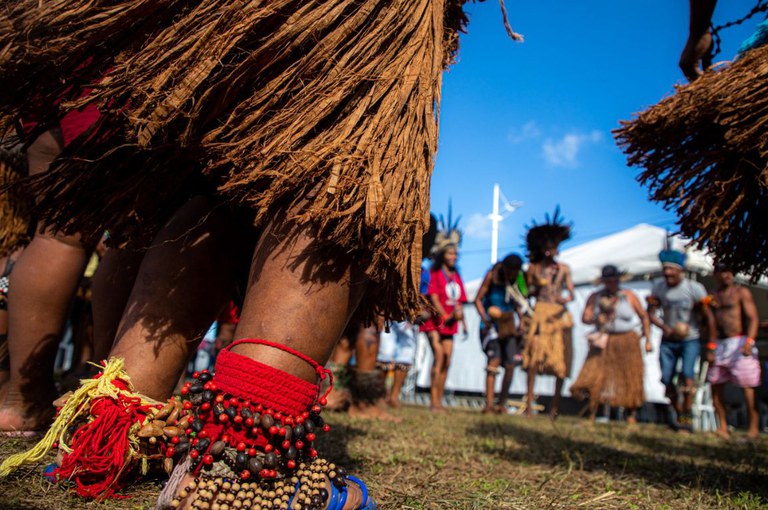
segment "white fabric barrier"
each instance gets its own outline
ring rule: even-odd
[[[486,357],[482,350],[479,335],[480,317],[471,301],[463,308],[468,332],[460,332],[455,338],[453,356],[445,390],[478,393],[485,393]],[[575,289],[575,301],[567,306],[574,317],[575,325],[573,329],[573,359],[571,375],[566,381],[564,387],[564,396],[570,396],[568,389],[580,371],[588,352],[586,336],[594,327],[582,324],[581,318],[585,304],[590,294],[600,287],[593,285],[581,285]],[[652,333],[653,352],[644,356],[645,375],[644,380],[646,398],[648,402],[660,403],[667,402],[663,386],[660,381],[659,346],[662,332],[653,326]],[[426,335],[419,334],[415,367],[417,371],[417,386],[424,388],[429,387],[432,355]],[[535,391],[538,395],[550,396],[554,393],[555,378],[551,376],[538,376],[536,380]],[[527,389],[527,376],[519,365],[515,370],[511,391],[514,394],[524,394]],[[651,281],[637,281],[624,284],[625,288],[632,289],[645,304],[645,297],[650,293]],[[466,283],[467,296],[473,300],[481,283],[479,279]],[[501,377],[497,377],[497,391],[501,383]],[[636,329],[640,332],[640,323],[638,319]]]

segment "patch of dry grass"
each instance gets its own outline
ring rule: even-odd
[[[421,408],[403,409],[403,424],[359,421],[340,415],[328,415],[335,429],[322,440],[321,451],[367,481],[383,509],[433,510],[484,509],[745,509],[768,508],[768,451],[765,439],[756,444],[744,444],[736,441],[724,442],[706,435],[679,435],[657,426],[628,427],[623,424],[589,426],[582,421],[566,417],[553,424],[545,417],[530,418],[486,416],[460,410],[437,416]],[[133,497],[101,504],[84,502],[43,481],[38,468],[30,469],[10,479],[0,481],[0,508],[46,510],[105,508],[119,510],[152,508],[160,484],[144,482],[131,490]],[[0,457],[21,449],[27,442],[5,439],[0,445]]]

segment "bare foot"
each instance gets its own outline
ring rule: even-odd
[[[719,438],[725,440],[729,440],[730,438],[730,434],[727,429],[723,430],[724,429],[718,429],[714,432]]]
[[[637,423],[637,418],[634,416],[627,416],[626,421],[628,425],[636,425]]]
[[[447,409],[443,406],[442,405],[440,406],[430,406],[430,411],[436,413],[447,413]]]
[[[345,389],[340,389],[335,386],[327,397],[327,403],[326,409],[330,411],[341,412],[346,411],[350,405],[350,398],[349,391]]]
[[[551,409],[549,413],[548,414],[550,419],[553,421],[557,420],[559,413],[557,409]]]
[[[402,423],[402,418],[393,415],[377,404],[359,403],[353,403],[349,409],[349,413],[350,417],[365,419],[372,419],[396,423]]]
[[[401,408],[401,403],[399,399],[400,398],[391,397],[387,400],[387,404],[394,409],[397,409]]]
[[[0,396],[0,434],[36,432],[46,430],[53,418],[55,411],[52,402],[57,396],[53,390],[45,394],[38,395],[34,401],[27,401],[18,393],[9,391],[8,385],[5,385]]]

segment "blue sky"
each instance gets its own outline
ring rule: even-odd
[[[491,211],[493,183],[499,183],[507,198],[524,202],[524,206],[503,221],[500,234],[500,256],[512,251],[521,252],[525,227],[533,218],[541,219],[559,203],[566,218],[574,222],[574,237],[565,248],[644,222],[674,229],[675,216],[647,199],[647,192],[635,181],[636,169],[628,168],[610,133],[620,122],[674,91],[674,84],[684,82],[676,63],[687,35],[688,0],[603,1],[575,2],[560,0],[545,2],[506,0],[512,28],[526,36],[523,44],[510,41],[504,30],[497,1],[467,5],[471,17],[468,33],[462,37],[459,61],[444,76],[439,154],[432,183],[432,212],[446,214],[450,199],[464,231],[460,265],[465,280],[480,277],[490,264],[490,223],[486,218]],[[749,21],[743,26],[723,31],[723,52],[717,60],[731,59],[743,39],[750,35],[757,21]],[[755,2],[721,1],[715,14],[715,24],[743,16]]]

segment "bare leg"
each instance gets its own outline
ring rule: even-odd
[[[359,330],[355,343],[356,366],[353,372],[350,387],[352,400],[349,412],[350,416],[369,419],[378,419],[395,422],[399,422],[403,420],[392,415],[380,406],[385,396],[384,382],[376,366],[379,344],[379,335],[376,326],[370,326]],[[362,383],[361,387],[357,386]]]
[[[439,333],[436,331],[429,331],[428,336],[433,356],[433,361],[431,371],[431,384],[430,388],[431,408],[435,412],[443,409],[439,386],[445,355]]]
[[[342,337],[337,344],[332,353],[330,360],[332,369],[337,380],[339,375],[344,374],[346,370],[354,352],[350,341],[347,337]],[[350,404],[350,397],[348,388],[341,386],[338,381],[327,398],[328,402],[326,409],[333,411],[346,411]]]
[[[549,414],[551,419],[555,419],[558,417],[559,407],[564,379],[560,378],[556,378],[555,389]]]
[[[0,390],[10,377],[10,373],[8,361],[7,328],[8,326],[8,314],[6,310],[0,310]]]
[[[444,397],[446,382],[451,362],[453,347],[453,340],[443,338],[441,341],[443,349],[443,361],[439,375],[439,391],[438,398],[440,403],[440,407],[443,408],[442,404],[444,401]]]
[[[393,375],[393,381],[388,400],[389,405],[395,408],[401,407],[400,396],[404,383],[407,377],[410,365],[396,365]]]
[[[637,423],[637,410],[638,409],[635,408],[631,409],[627,409],[627,416],[626,420],[628,424],[633,425]]]
[[[483,409],[483,413],[494,412],[495,394],[495,382],[501,362],[501,358],[494,358],[488,361],[486,371],[486,399],[485,408]]]
[[[235,277],[236,268],[231,240],[237,237],[230,218],[222,209],[212,209],[208,200],[200,197],[188,201],[164,227],[145,256],[119,328],[112,356],[124,358],[126,370],[138,391],[154,399],[163,400],[169,397],[184,368],[186,360],[228,299]]]
[[[252,266],[249,286],[236,334],[236,338],[261,338],[291,346],[323,364],[327,361],[348,320],[359,302],[367,280],[353,267],[354,262],[345,255],[314,250],[315,240],[309,232],[302,231],[290,237],[288,228],[278,229],[271,227],[258,244]],[[293,356],[276,349],[260,345],[242,344],[233,348],[233,352],[250,357],[309,381],[315,381],[316,375],[310,366]],[[361,502],[360,492],[351,485],[347,508],[358,507]]]
[[[100,361],[107,358],[117,335],[117,331],[136,278],[145,250],[127,249],[109,249],[102,259],[92,281],[93,299],[93,311],[94,345],[93,360]]]
[[[717,435],[724,439],[728,439],[730,436],[727,423],[727,416],[725,406],[723,400],[723,396],[724,384],[711,384],[713,403],[718,420],[718,424]]]
[[[747,408],[748,421],[747,438],[752,439],[758,439],[759,435],[759,416],[758,403],[755,397],[755,392],[754,388],[743,388],[744,392],[745,401]]]
[[[504,375],[502,380],[502,384],[501,391],[497,407],[501,412],[506,412],[506,406],[509,395],[509,391],[513,380],[514,373],[514,369],[515,365],[513,363],[509,363],[504,366]]]
[[[11,371],[9,381],[4,387],[0,415],[0,430],[23,430],[38,429],[45,425],[51,414],[50,402],[55,396],[52,374],[59,338],[64,327],[68,306],[84,269],[87,255],[78,236],[62,236],[46,231],[38,232],[19,258],[10,279],[9,312],[9,351]],[[39,136],[27,151],[30,173],[34,175],[47,171],[49,165],[61,151],[61,145],[50,131]]]
[[[527,384],[526,408],[523,415],[531,417],[533,413],[534,397],[534,392],[536,373],[535,368],[530,367],[527,372],[528,377]]]

